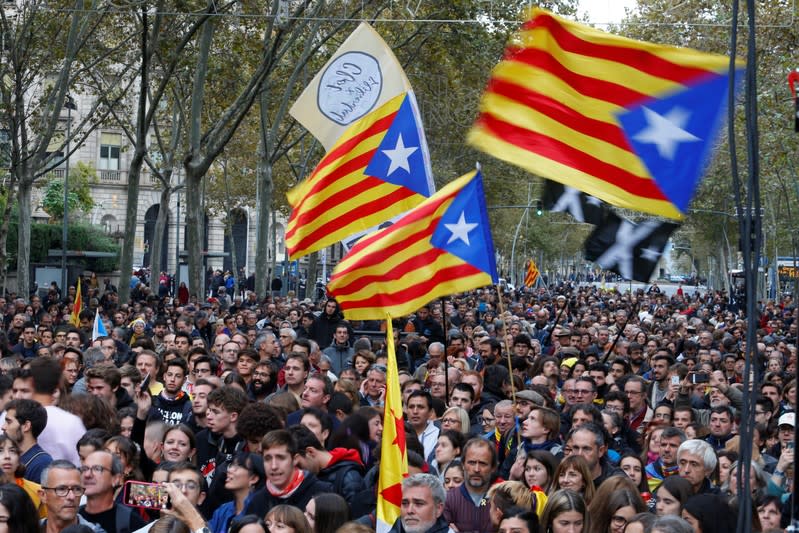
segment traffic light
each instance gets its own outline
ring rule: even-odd
[[[536,216],[540,216],[539,217],[543,215],[543,206],[542,201],[538,200],[536,203]]]

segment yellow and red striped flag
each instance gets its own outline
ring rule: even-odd
[[[362,23],[336,52],[312,81],[290,111],[326,147],[327,153],[308,178],[287,194],[292,213],[287,224],[286,243],[290,258],[295,259],[381,224],[421,203],[434,190],[428,150],[415,97],[399,63],[389,47],[368,24]]]
[[[387,316],[387,355],[388,353],[385,402],[378,485],[377,516],[377,533],[387,533],[399,517],[402,495],[401,482],[408,473],[405,433],[401,394],[399,385],[397,364],[393,336],[391,316]]]
[[[82,302],[81,284],[81,280],[79,276],[76,287],[76,293],[72,308],[72,311],[70,316],[69,323],[76,327],[80,327],[80,322],[79,315],[83,307]]]
[[[529,19],[511,39],[501,62],[494,69],[481,101],[480,114],[468,136],[468,142],[480,150],[541,176],[582,191],[620,207],[678,219],[685,213],[710,159],[717,135],[726,116],[729,80],[728,57],[622,38],[556,16],[544,10],[533,8]]]
[[[524,282],[525,286],[530,288],[534,287],[539,277],[539,271],[533,259],[531,258],[528,264],[527,268]]]
[[[353,320],[381,319],[386,313],[396,316],[407,315],[435,298],[497,283],[495,256],[480,172],[474,171],[453,181],[390,226],[362,238],[341,261],[334,271],[327,290],[338,302],[347,318]]]

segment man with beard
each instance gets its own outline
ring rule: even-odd
[[[272,382],[273,371],[269,361],[260,361],[255,368],[252,379],[248,386],[248,395],[250,399],[259,402],[264,400],[274,389]]]
[[[708,384],[710,388],[709,399],[710,409],[693,409],[693,419],[702,427],[710,427],[711,415],[714,408],[721,407],[733,407],[736,413],[740,413],[743,403],[742,392],[739,388],[731,387],[725,378],[723,372],[717,370],[710,375]],[[691,374],[688,374],[685,379],[680,384],[679,392],[674,404],[675,409],[691,408],[690,392],[693,386],[691,382]]]
[[[389,533],[448,533],[449,525],[443,517],[444,505],[446,498],[446,493],[441,482],[436,476],[429,474],[415,474],[402,481],[401,515],[394,524]]]
[[[637,342],[631,342],[628,349],[631,370],[633,374],[641,376],[650,371],[650,368],[644,357],[644,347]]]
[[[652,406],[657,406],[664,400],[668,391],[670,376],[669,368],[674,364],[674,359],[667,349],[662,349],[657,352],[652,361],[651,382],[649,386],[648,397]]]
[[[17,446],[19,454],[19,463],[25,466],[24,478],[38,484],[41,480],[41,473],[54,459],[38,444],[37,439],[47,424],[47,411],[38,402],[28,399],[17,399],[11,401],[6,405],[5,420],[2,426],[2,430]]]
[[[464,445],[463,460],[465,482],[459,487],[451,490],[447,493],[443,513],[446,523],[454,525],[458,531],[492,531],[489,506],[486,498],[488,490],[494,479],[497,466],[497,457],[495,447],[490,443],[480,438],[473,438]]]

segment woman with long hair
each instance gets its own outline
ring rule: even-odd
[[[37,533],[40,531],[38,515],[33,503],[27,493],[17,485],[9,483],[0,485],[0,525],[5,526],[5,531],[12,533]]]
[[[185,424],[179,424],[168,428],[164,435],[162,451],[164,461],[179,462],[185,461],[194,462],[196,455],[196,440],[195,435],[191,428]]]
[[[640,494],[649,493],[649,489],[645,472],[645,466],[640,456],[630,452],[623,454],[619,464],[620,467],[636,486]]]
[[[722,496],[711,494],[699,494],[691,497],[686,501],[682,511],[682,518],[688,522],[696,533],[725,533],[736,530],[737,525],[737,510],[728,504]]]
[[[593,480],[585,460],[582,456],[576,455],[572,455],[562,460],[554,473],[550,492],[553,493],[562,489],[567,489],[580,494],[583,498],[586,504],[590,503],[594,497],[595,491]]]
[[[581,533],[588,530],[589,518],[585,501],[580,494],[569,490],[557,490],[550,495],[541,517],[540,526],[541,533]]]
[[[224,488],[232,493],[234,497],[233,501],[225,503],[215,510],[209,524],[209,528],[215,533],[227,533],[232,520],[241,516],[252,494],[263,486],[266,478],[263,461],[259,455],[249,452],[239,452],[233,459],[228,467],[225,481]]]
[[[689,481],[684,478],[675,475],[665,478],[655,491],[656,504],[655,508],[657,516],[664,516],[668,515],[681,516],[683,507],[690,496],[692,495],[693,489]]]
[[[522,480],[528,488],[539,487],[543,492],[548,493],[553,483],[555,471],[557,467],[557,460],[553,454],[547,451],[541,450],[530,450],[524,459]]]
[[[303,511],[294,506],[281,504],[274,507],[267,513],[265,522],[270,533],[313,533],[310,525],[304,515]]]
[[[46,509],[40,500],[40,485],[36,483],[24,478],[25,466],[20,464],[20,455],[18,445],[5,434],[0,434],[0,482],[14,483],[24,491],[30,499],[33,505],[37,510],[37,516],[42,518],[46,517]]]
[[[350,515],[349,507],[345,499],[338,494],[332,493],[324,493],[314,496],[308,503],[305,510],[305,516],[311,526],[314,533],[334,533],[340,526],[349,521]]]
[[[460,455],[466,440],[463,434],[458,431],[450,430],[442,430],[438,438],[436,446],[433,453],[435,457],[431,462],[431,466],[437,470],[439,479],[443,482],[444,478],[444,472],[451,461],[457,459]]]
[[[588,510],[592,520],[590,531],[594,533],[623,533],[628,521],[636,514],[645,512],[647,508],[636,487],[630,479],[618,475],[610,478],[599,487],[594,498],[589,506]]]

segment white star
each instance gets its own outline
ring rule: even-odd
[[[586,202],[591,205],[593,205],[599,207],[602,205],[602,201],[597,198],[593,196],[587,195],[586,198]]]
[[[646,248],[642,249],[640,255],[641,259],[651,262],[657,262],[662,252],[659,250],[651,248]]]
[[[394,149],[381,150],[390,160],[390,164],[386,175],[390,175],[400,167],[410,174],[410,167],[408,159],[413,153],[419,149],[418,147],[405,147],[401,133],[399,135]]]
[[[648,126],[632,137],[637,141],[656,145],[659,155],[666,159],[673,160],[678,145],[684,142],[694,142],[702,140],[684,129],[683,128],[691,116],[688,112],[676,106],[664,116],[657,113],[643,106],[643,110]]]
[[[452,232],[452,234],[447,242],[449,244],[456,240],[460,239],[462,241],[468,246],[470,245],[468,233],[479,225],[476,223],[466,223],[464,212],[461,212],[458,222],[455,224],[444,224],[447,229]]]

